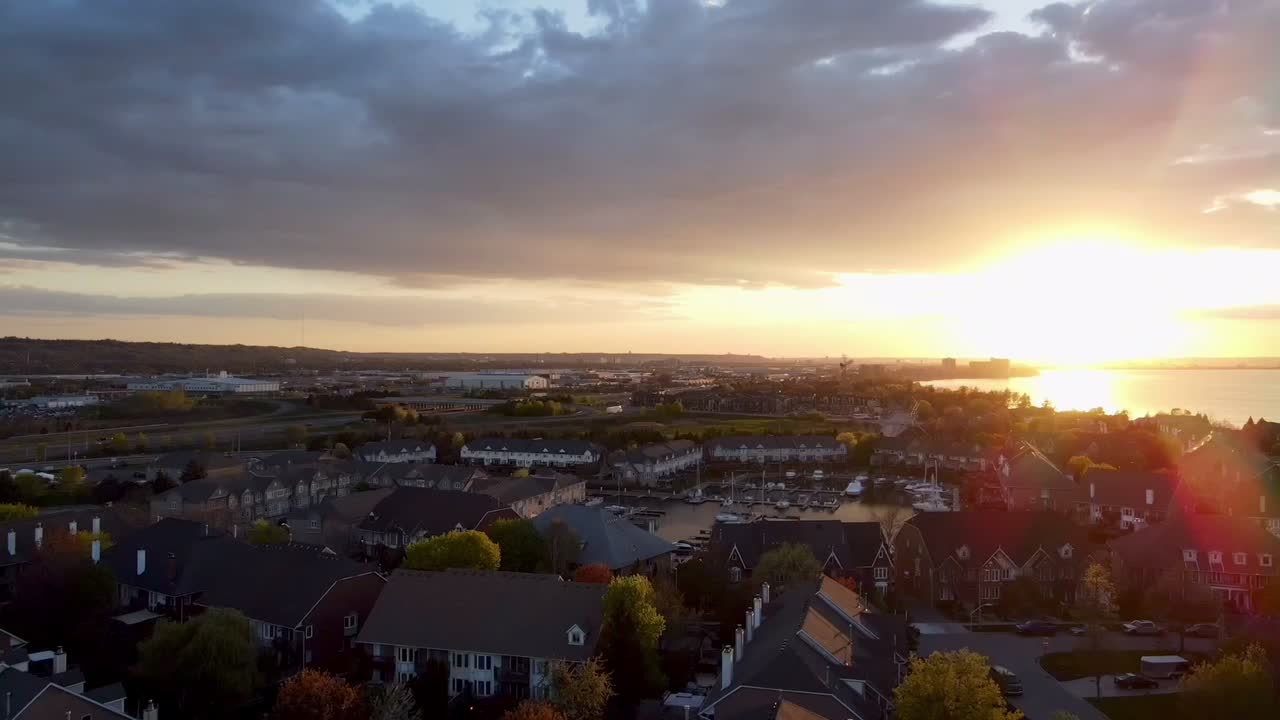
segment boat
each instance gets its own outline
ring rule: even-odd
[[[721,506],[727,508],[732,507],[733,502],[730,498],[725,498],[720,501]]]
[[[921,512],[948,512],[952,510],[949,505],[939,497],[933,497],[914,503],[912,507]]]
[[[802,507],[808,507],[810,500],[809,496],[805,494],[802,494],[797,497],[797,504]]]
[[[744,520],[738,515],[730,513],[718,513],[715,517],[715,521],[722,523],[740,523]]]
[[[858,478],[849,483],[844,492],[845,495],[851,497],[860,497],[864,491],[863,483],[861,478]]]
[[[628,510],[625,506],[617,505],[608,505],[604,507],[604,511],[605,510],[616,515],[621,515],[626,514]]]
[[[685,498],[685,503],[690,504],[700,504],[704,503],[708,500],[700,494],[696,494],[694,495],[690,495]]]
[[[790,508],[790,502],[784,499],[776,502],[775,505],[776,509],[784,511]]]

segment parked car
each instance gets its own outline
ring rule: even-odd
[[[1187,626],[1183,631],[1183,635],[1191,637],[1214,638],[1219,638],[1221,633],[1219,626],[1213,623],[1200,623]]]
[[[1022,635],[1053,636],[1058,632],[1058,625],[1046,621],[1036,620],[1026,622],[1020,623],[1015,626],[1017,632]]]
[[[1071,627],[1069,632],[1073,636],[1083,636],[1087,633],[1088,629],[1085,625],[1076,625]]]
[[[1162,626],[1158,625],[1152,621],[1146,620],[1137,620],[1126,623],[1122,626],[1124,634],[1135,635],[1142,635],[1151,636],[1164,634],[1165,630]]]
[[[1015,696],[1019,696],[1023,694],[1023,688],[1020,679],[1010,670],[1002,666],[992,666],[991,671],[991,677],[999,687],[1003,695],[1007,697]]]
[[[1125,673],[1114,677],[1114,683],[1117,687],[1125,689],[1148,689],[1158,687],[1158,683],[1156,680],[1132,673]]]

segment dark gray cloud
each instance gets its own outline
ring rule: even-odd
[[[1256,157],[1246,180],[1218,162],[1171,167],[1172,159],[1211,142],[1252,107],[1247,123],[1280,123],[1280,3],[1269,0],[1104,0],[1085,6],[1056,4],[1035,13],[1045,35],[991,34],[958,51],[943,46],[989,20],[986,10],[914,0],[731,0],[718,9],[694,0],[591,3],[607,30],[590,36],[571,32],[553,12],[489,12],[487,31],[467,36],[409,6],[381,6],[351,22],[322,0],[67,0],[0,3],[0,211],[10,243],[58,248],[73,262],[133,264],[150,252],[289,267],[358,270],[426,286],[460,276],[821,284],[820,271],[944,268],[1013,234],[1098,221],[1134,226],[1171,243],[1276,244],[1278,218],[1237,209],[1202,215],[1211,199],[1280,179],[1274,158]],[[0,245],[0,257],[38,259],[40,252]]]
[[[481,296],[444,299],[396,296],[367,296],[326,294],[216,293],[162,297],[127,297],[63,292],[17,285],[0,285],[0,315],[59,317],[130,316],[262,319],[296,321],[304,318],[390,327],[407,327],[494,324],[517,325],[522,324],[557,325],[596,321],[603,316],[622,322],[665,317],[668,306],[661,301],[599,302],[569,297],[544,297],[534,301]]]

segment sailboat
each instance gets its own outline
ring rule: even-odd
[[[953,509],[944,500],[944,489],[938,486],[937,479],[938,470],[935,462],[933,479],[931,483],[914,491],[921,499],[917,502],[913,503],[912,507],[921,512],[948,512]],[[925,472],[926,480],[928,477],[929,465],[925,465]]]
[[[734,474],[731,472],[730,483],[730,490],[729,495],[721,500],[721,506],[725,508],[730,508],[734,503]]]

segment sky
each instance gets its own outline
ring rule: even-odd
[[[953,1],[795,0],[272,0],[62,0],[0,7],[0,335],[294,345],[373,351],[758,353],[773,356],[1007,356],[1029,362],[1063,364],[1179,356],[1280,356],[1280,42],[1280,0]]]

